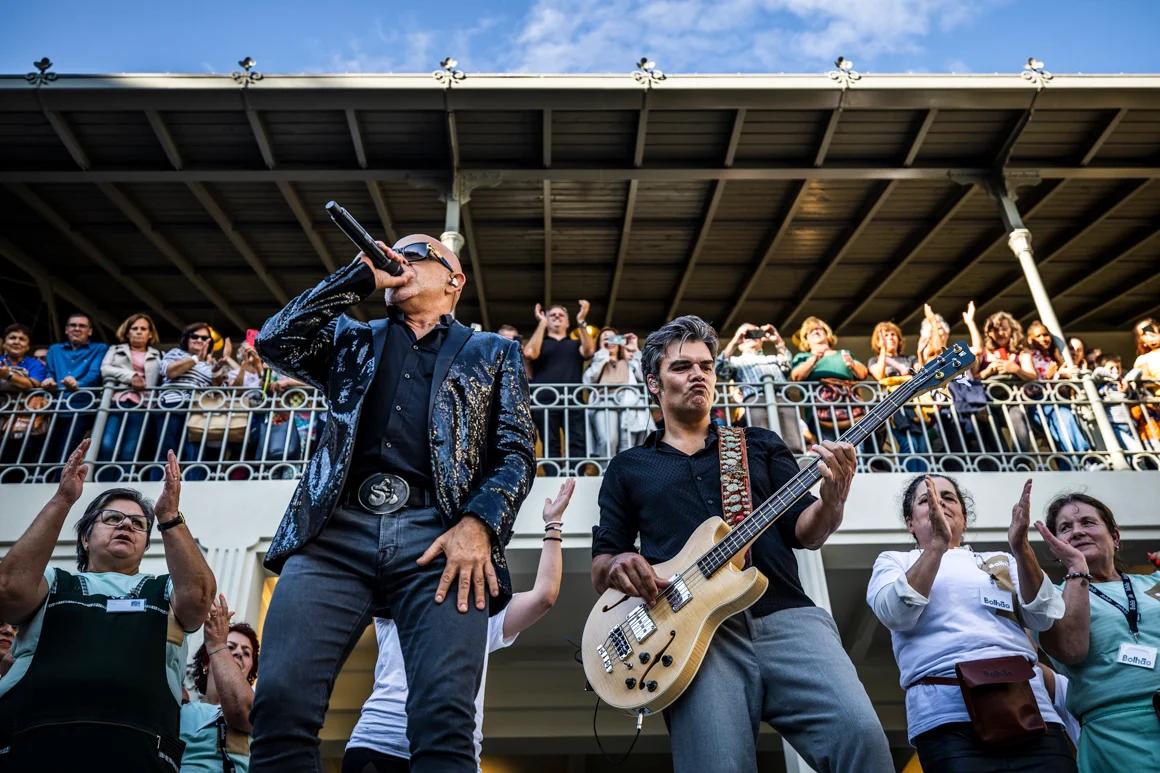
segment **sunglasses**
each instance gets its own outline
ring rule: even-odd
[[[413,263],[420,262],[431,259],[435,259],[451,273],[455,273],[455,271],[448,261],[436,252],[428,242],[416,242],[396,250],[405,257],[408,261]]]
[[[103,524],[115,528],[119,527],[125,520],[128,520],[130,529],[139,532],[147,532],[150,524],[144,515],[130,514],[126,514],[112,509],[108,509],[98,512],[98,520]]]
[[[212,340],[212,336],[210,335],[191,334],[188,339],[193,340],[208,341]]]

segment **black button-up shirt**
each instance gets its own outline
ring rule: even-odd
[[[705,447],[690,456],[662,441],[663,428],[649,435],[644,444],[621,453],[609,463],[599,495],[600,522],[593,530],[593,555],[622,553],[636,550],[634,543],[639,533],[641,555],[653,565],[670,559],[678,553],[697,526],[710,516],[722,517],[718,440],[715,426],[711,425]],[[803,547],[794,535],[798,516],[817,499],[808,492],[760,536],[752,548],[752,564],[770,580],[767,591],[750,609],[754,616],[762,616],[782,609],[814,605],[801,587],[796,560],[791,549]],[[750,485],[754,509],[772,495],[799,471],[792,454],[777,434],[762,428],[746,428],[746,438]]]
[[[357,431],[348,486],[358,486],[366,476],[376,472],[396,473],[414,486],[430,489],[432,485],[428,416],[429,401],[437,356],[446,339],[451,317],[444,314],[438,325],[418,341],[412,328],[405,323],[402,313],[396,307],[388,307],[389,324],[377,371],[364,399]]]

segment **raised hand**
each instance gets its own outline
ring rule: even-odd
[[[80,499],[83,489],[83,485],[91,468],[84,464],[84,459],[91,443],[91,438],[85,438],[70,455],[62,471],[56,495],[70,506]]]
[[[579,307],[577,315],[577,323],[583,324],[587,319],[590,308],[590,304],[588,300],[581,299],[578,301]]]
[[[1032,480],[1028,478],[1023,487],[1021,496],[1012,509],[1011,521],[1008,532],[1008,542],[1013,554],[1018,555],[1020,548],[1027,544],[1030,525],[1030,498],[1032,487]]]
[[[540,303],[536,303],[534,310],[535,319],[539,322],[546,322],[546,315]]]
[[[554,522],[562,522],[565,511],[569,504],[574,491],[576,482],[576,478],[569,478],[561,485],[556,499],[546,498],[543,513],[543,519],[545,523]]]
[[[1046,543],[1051,554],[1056,558],[1066,567],[1068,572],[1079,573],[1088,573],[1088,567],[1085,556],[1079,550],[1052,534],[1045,524],[1041,521],[1036,521],[1035,526]]]
[[[948,517],[944,509],[937,490],[931,477],[926,475],[924,482],[927,492],[929,515],[933,539],[937,546],[949,547],[952,539],[952,534]]]
[[[224,595],[219,594],[216,600],[212,602],[211,607],[203,628],[205,645],[207,652],[227,645],[230,623],[234,613],[229,609]]]
[[[354,260],[360,260],[372,270],[376,285],[376,289],[385,289],[402,286],[408,282],[416,273],[415,269],[403,255],[393,250],[383,242],[376,240],[375,244],[390,258],[403,266],[403,272],[398,276],[394,276],[384,270],[378,268],[372,260],[364,253],[360,251]]]
[[[968,304],[967,309],[963,312],[962,317],[965,323],[970,326],[974,323],[976,311],[975,303],[972,299]]]
[[[167,461],[165,467],[163,489],[154,506],[154,511],[158,521],[164,523],[177,515],[179,510],[179,503],[181,491],[181,473],[179,463],[174,452],[171,448],[168,452]]]

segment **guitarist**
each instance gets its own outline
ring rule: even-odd
[[[670,732],[675,771],[756,771],[759,722],[770,722],[816,771],[894,771],[894,766],[881,724],[842,644],[832,616],[815,606],[802,589],[792,548],[818,549],[840,525],[857,458],[850,443],[827,442],[810,450],[821,458],[821,499],[806,494],[752,545],[751,562],[770,580],[767,592],[750,608],[726,620],[715,635],[698,674],[680,698],[663,712]],[[714,366],[719,338],[713,327],[697,316],[682,316],[648,336],[642,355],[646,387],[660,405],[663,421],[641,446],[620,453],[609,463],[599,496],[600,521],[593,531],[593,581],[598,594],[610,587],[652,603],[668,584],[650,566],[674,557],[704,518],[723,515],[717,428],[709,421],[716,385]],[[752,502],[758,504],[771,496],[798,471],[794,458],[777,433],[752,426],[744,431]],[[639,534],[640,553],[633,547]]]

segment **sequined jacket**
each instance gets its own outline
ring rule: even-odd
[[[510,598],[510,579],[504,554],[520,506],[529,491],[535,473],[534,430],[522,354],[516,342],[453,323],[437,358],[429,403],[429,441],[437,505],[448,528],[466,512],[478,516],[488,525],[492,536],[492,558],[502,587],[498,607]],[[263,358],[277,370],[315,386],[325,394],[329,409],[326,426],[266,555],[265,566],[277,573],[288,558],[320,533],[338,501],[349,471],[363,398],[373,381],[377,360],[382,354],[389,321],[385,318],[362,324],[343,312],[375,291],[373,274],[366,265],[355,261],[296,298],[264,324],[255,344]]]

